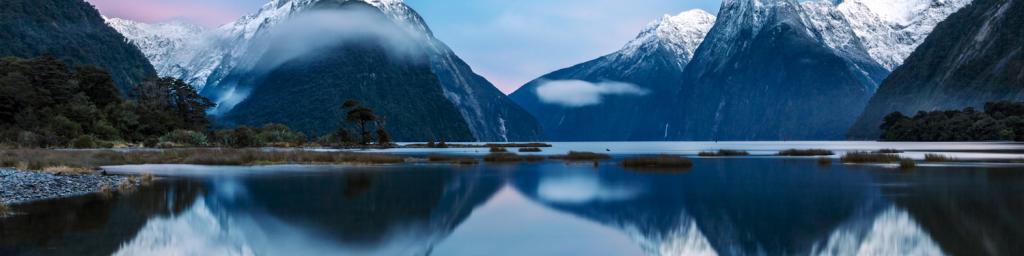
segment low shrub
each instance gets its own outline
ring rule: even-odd
[[[166,134],[160,137],[157,146],[162,148],[185,147],[202,147],[209,146],[209,140],[206,134],[194,131],[179,129]]]
[[[916,168],[916,163],[914,160],[910,159],[901,159],[899,165],[900,169],[907,170],[913,169]]]
[[[829,156],[834,155],[834,151],[823,149],[790,149],[781,151],[776,154],[779,156]]]
[[[611,159],[611,156],[607,154],[596,153],[590,152],[586,152],[570,151],[567,155],[562,155],[552,156],[551,159],[569,161],[594,161],[607,160]]]
[[[928,162],[948,162],[955,161],[955,158],[940,154],[939,154],[930,153],[925,155],[925,161]]]
[[[89,135],[82,135],[77,137],[70,142],[72,148],[83,149],[89,149],[97,147],[96,139]]]
[[[661,156],[634,157],[623,160],[622,166],[626,168],[637,169],[685,169],[690,168],[694,165],[691,160],[684,157],[678,156],[661,155]]]
[[[840,158],[843,163],[894,163],[899,162],[903,159],[899,155],[893,154],[884,153],[862,152],[848,152]]]
[[[492,153],[485,156],[484,159],[485,162],[500,163],[521,162],[527,160],[521,156],[514,153],[500,152]]]
[[[749,152],[736,150],[731,150],[721,149],[723,150],[713,151],[708,151],[700,152],[698,155],[702,157],[725,157],[742,156],[746,156],[750,155]]]

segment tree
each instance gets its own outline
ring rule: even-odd
[[[377,141],[379,145],[387,146],[392,144],[393,142],[390,136],[385,128],[386,122],[386,118],[380,117],[376,122],[377,129],[376,131],[377,137]]]
[[[365,145],[369,144],[372,140],[371,132],[368,128],[368,124],[377,120],[377,117],[373,110],[369,108],[361,106],[360,102],[353,100],[348,100],[343,105],[344,110],[348,110],[345,119],[347,122],[356,123],[360,133],[360,144]]]
[[[76,67],[75,78],[81,91],[95,104],[100,107],[104,107],[113,104],[117,104],[123,101],[120,90],[117,87],[109,73],[100,68],[93,66],[88,65]]]

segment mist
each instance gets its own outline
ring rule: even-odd
[[[552,80],[550,81],[540,81],[541,84],[536,90],[537,95],[543,103],[561,105],[565,107],[582,107],[600,104],[606,96],[620,95],[643,96],[650,92],[634,84],[614,81],[606,81],[595,83],[579,80]]]

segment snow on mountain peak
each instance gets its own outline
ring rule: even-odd
[[[119,32],[131,43],[141,50],[157,71],[168,70],[179,60],[181,50],[192,46],[198,42],[198,38],[205,33],[206,29],[197,25],[180,21],[174,21],[151,24],[116,18],[104,17],[107,24]]]
[[[899,66],[924,40],[931,32],[938,23],[944,20],[950,15],[970,3],[973,0],[846,0],[839,4],[836,8],[848,22],[857,36],[861,39],[871,57],[888,69],[892,70]]]
[[[647,25],[638,36],[627,44],[619,53],[625,56],[630,56],[646,52],[655,47],[662,47],[679,57],[679,65],[684,66],[692,57],[696,49],[715,23],[716,17],[708,12],[698,9],[683,12],[675,16],[667,15]]]

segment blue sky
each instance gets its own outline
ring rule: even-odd
[[[469,0],[405,0],[408,4],[418,11],[439,38],[444,41],[478,72],[493,82],[503,91],[509,93],[531,79],[552,71],[592,59],[617,50],[638,33],[642,26],[666,14],[674,14],[697,7],[716,14],[721,0]],[[268,0],[87,0],[99,8],[105,15],[149,22],[177,19],[189,20],[211,27],[232,21],[240,16],[255,11]]]

